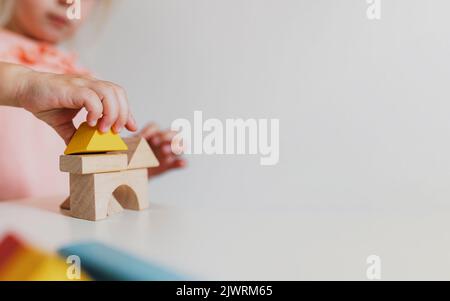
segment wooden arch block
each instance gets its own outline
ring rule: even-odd
[[[135,210],[143,210],[149,208],[147,173],[147,169],[137,169],[124,171],[83,175],[73,174],[70,175],[70,199],[66,200],[61,206],[62,209],[67,210],[72,217],[93,221],[98,221],[120,212],[124,209]]]

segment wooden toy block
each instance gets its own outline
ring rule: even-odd
[[[70,142],[66,149],[64,153],[66,155],[80,154],[101,153],[109,152],[114,151],[126,151],[128,147],[119,135],[113,133],[111,130],[107,133],[102,133],[95,128],[94,127],[90,127],[87,123],[83,123],[77,131]]]
[[[156,157],[145,139],[138,137],[133,137],[131,138],[125,138],[124,140],[128,147],[128,151],[126,152],[128,157],[128,169],[134,169],[145,168],[158,167],[159,163]]]
[[[60,205],[60,209],[66,211],[70,211],[70,197],[69,197]]]
[[[124,209],[135,210],[143,210],[149,208],[147,173],[147,169],[139,169],[137,170],[83,175],[71,174],[70,179],[71,194],[70,199],[62,204],[61,208],[65,210],[69,210],[72,217],[93,221],[101,220],[120,212]]]
[[[103,154],[81,155],[65,155],[60,157],[60,169],[62,172],[66,172],[74,174],[86,174],[101,173],[115,171],[126,170],[128,163],[128,158],[126,154],[116,153],[118,154]]]
[[[66,155],[60,157],[60,167],[61,171],[70,173],[70,197],[61,205],[61,209],[66,210],[70,216],[91,221],[98,221],[123,211],[124,209],[135,210],[143,210],[149,207],[148,192],[148,173],[147,168],[159,166],[159,162],[145,139],[139,138],[125,138],[127,149],[111,153],[82,155]],[[81,128],[75,135],[80,131],[85,132],[86,128]]]
[[[123,180],[122,185],[117,188],[114,193],[114,196],[125,209],[141,211],[146,209],[149,207],[148,184],[148,176],[147,169],[137,169],[135,170],[130,170],[122,172]]]
[[[104,219],[108,216],[109,203],[114,200],[114,192],[124,181],[122,172],[114,172],[112,173],[105,173],[82,175],[70,174],[70,181],[71,192],[70,199],[70,212],[73,217],[93,221]],[[117,211],[110,211],[111,214]]]
[[[111,216],[115,214],[121,213],[125,209],[120,204],[115,197],[111,199],[108,205],[107,214],[107,216]]]

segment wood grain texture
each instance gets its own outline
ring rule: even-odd
[[[60,205],[60,209],[68,211],[69,209],[70,211],[70,197],[69,197]]]
[[[127,169],[128,162],[128,158],[126,154],[114,153],[112,154],[102,154],[80,155],[65,155],[60,157],[60,170],[63,172],[67,172],[73,174],[80,174],[78,175],[109,172],[125,170]]]
[[[115,198],[119,201],[123,208],[131,210],[136,210],[138,211],[147,209],[149,207],[148,186],[148,178],[146,169],[138,169],[134,170],[122,171],[123,176],[123,180],[122,184],[114,193]]]
[[[70,174],[70,199],[66,200],[61,206],[62,209],[68,210],[69,215],[76,218],[92,221],[102,220],[114,214],[121,213],[123,209],[136,210],[143,210],[149,208],[148,192],[147,169],[137,169],[124,171],[84,175],[74,174]]]
[[[158,167],[159,163],[155,155],[150,147],[148,143],[145,139],[138,137],[133,137],[131,138],[125,138],[124,140],[128,147],[128,151],[124,152],[128,157],[128,169],[138,169],[145,168]]]
[[[122,212],[124,211],[124,209],[114,196],[113,196],[110,201],[108,205],[107,216],[111,216]]]
[[[98,220],[96,212],[94,179],[94,175],[82,175],[70,174],[70,215],[77,218],[93,221]]]

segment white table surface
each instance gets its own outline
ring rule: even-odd
[[[83,241],[100,241],[115,246],[184,275],[201,280],[366,280],[366,258],[373,253],[381,257],[382,265],[382,280],[413,280],[450,279],[450,211],[430,211],[376,212],[304,209],[280,210],[274,212],[241,210],[182,209],[153,205],[151,209],[141,212],[127,211],[102,222],[91,222],[70,218],[59,213],[58,205],[64,198],[58,198],[25,200],[0,203],[0,236],[13,230],[30,242],[47,250],[54,250],[66,244]]]

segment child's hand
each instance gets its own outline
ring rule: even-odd
[[[177,133],[170,131],[160,131],[157,125],[153,124],[149,124],[139,133],[139,137],[140,136],[147,140],[155,154],[157,158],[160,163],[160,166],[155,168],[150,168],[148,171],[149,178],[158,175],[159,175],[173,169],[181,168],[186,166],[186,161],[181,158],[173,153],[171,147],[172,140]]]
[[[99,130],[104,133],[111,129],[118,134],[124,127],[133,132],[137,130],[135,121],[130,111],[126,94],[122,88],[112,83],[98,80],[93,78],[78,76],[58,75],[46,73],[41,73],[29,71],[21,75],[20,82],[20,86],[17,91],[17,98],[20,106],[29,111],[55,129],[58,134],[68,143],[72,137],[76,130],[72,121],[81,109],[85,108],[87,112],[87,122],[92,126],[98,125]]]

